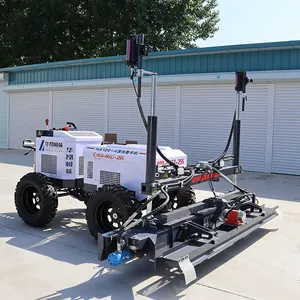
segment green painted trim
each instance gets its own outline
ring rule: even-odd
[[[274,49],[274,50],[300,48],[300,40],[296,40],[294,41],[289,41],[275,42],[263,43],[245,44],[231,45],[211,47],[195,48],[165,51],[159,52],[150,52],[147,59],[162,57],[180,56],[189,55],[194,55],[208,53],[236,52],[241,52],[257,50],[269,50]],[[53,62],[28,65],[11,67],[5,68],[0,69],[0,72],[14,72],[19,71],[40,69],[71,66],[102,63],[123,61],[125,59],[125,55],[121,55],[119,56],[100,57],[85,59]]]

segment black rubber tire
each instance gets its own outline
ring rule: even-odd
[[[172,205],[172,210],[177,209],[181,207],[190,205],[196,203],[196,198],[194,190],[192,187],[185,187],[187,188],[182,188],[170,194],[170,202]],[[177,206],[175,208],[174,206],[176,202]]]
[[[169,193],[170,198],[169,202],[162,210],[158,211],[155,215],[165,212],[171,211],[177,209],[181,207],[190,205],[196,203],[196,198],[194,190],[192,187],[185,187],[178,190]],[[164,201],[165,200],[158,199],[158,201],[154,200],[152,209],[154,210],[155,209],[161,205]]]
[[[115,206],[115,211],[117,214],[119,223],[118,225],[122,224],[132,215],[139,205],[134,193],[130,191],[126,188],[119,185],[104,185],[95,192],[91,196],[87,204],[86,213],[86,217],[87,225],[91,235],[97,240],[98,238],[98,233],[104,233],[118,228],[109,225],[104,223],[104,221],[99,219],[101,211],[98,211],[106,206],[103,206],[110,204]]]
[[[25,223],[33,227],[45,227],[55,217],[58,205],[58,197],[56,192],[49,178],[43,174],[39,173],[32,172],[25,175],[21,178],[16,187],[14,196],[15,206],[19,216]],[[34,207],[35,203],[29,203],[30,194],[34,192],[38,193],[38,197],[39,201],[38,203],[39,207],[39,211],[36,206]],[[34,198],[34,202],[36,202],[36,198]]]

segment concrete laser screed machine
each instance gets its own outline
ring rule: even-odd
[[[86,218],[89,231],[98,241],[99,260],[107,260],[112,267],[135,258],[147,257],[153,264],[155,268],[170,269],[176,268],[184,273],[186,284],[196,279],[195,266],[226,249],[272,219],[277,215],[277,207],[269,208],[259,205],[255,194],[237,185],[236,175],[243,171],[239,161],[240,151],[240,110],[244,111],[246,87],[249,81],[245,71],[237,71],[235,89],[237,93],[236,108],[228,141],[224,151],[219,157],[211,161],[201,161],[188,165],[186,154],[180,150],[157,145],[157,118],[155,112],[157,73],[143,70],[143,57],[148,55],[148,47],[145,43],[143,34],[129,36],[127,43],[126,61],[130,70],[131,78],[137,97],[137,103],[147,134],[147,145],[133,145],[103,144],[102,136],[94,132],[77,130],[75,123],[67,122],[68,126],[62,128],[37,130],[36,141],[24,140],[23,146],[35,151],[35,162],[34,171],[22,177],[16,186],[15,195],[15,204],[19,215],[25,223],[37,227],[42,227],[49,223],[56,214],[59,197],[70,195],[86,203]],[[150,74],[152,78],[151,113],[146,121],[140,100],[142,95],[142,77]],[[208,181],[212,189],[213,196],[204,200],[196,201],[193,185]],[[212,181],[226,180],[233,188],[228,193],[217,195],[212,188]],[[233,139],[233,155],[226,154]],[[136,90],[134,79],[137,75],[138,87]],[[232,181],[228,176],[233,175]]]

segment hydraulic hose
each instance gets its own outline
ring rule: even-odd
[[[143,110],[140,100],[140,97],[138,97],[138,92],[137,94],[136,88],[132,77],[132,81],[133,85],[137,98],[137,102],[140,114],[146,130],[148,130],[148,126]],[[159,148],[160,147],[157,147],[157,151],[162,158],[168,163],[176,169],[176,172],[178,172],[178,170],[179,166],[173,162],[168,159],[161,151]]]
[[[252,194],[254,193],[249,193],[242,195],[245,196],[248,198],[248,199],[248,200],[244,200],[238,201],[240,202],[234,205],[232,205],[232,206],[227,212],[224,217],[227,218],[228,214],[233,210],[235,209],[239,209],[240,207],[241,206],[246,202],[249,200],[249,197],[254,195]],[[240,196],[239,198],[241,198]]]
[[[126,221],[120,228],[118,232],[117,239],[117,244],[119,248],[121,238],[124,232],[128,230],[127,226],[128,226],[141,211],[162,192],[161,190],[160,190],[148,199],[140,206],[139,207]]]
[[[234,123],[236,116],[236,111],[235,111],[232,122],[231,130],[228,138],[226,146],[223,152],[220,156],[220,157],[214,160],[213,165],[214,166],[225,156],[229,148],[232,138],[234,130]]]
[[[127,231],[131,228],[135,227],[137,225],[150,215],[152,215],[156,213],[166,206],[170,200],[170,198],[169,194],[165,191],[166,186],[162,186],[160,190],[148,199],[133,213],[121,227],[118,232],[117,239],[118,252],[121,248],[121,238],[125,231]],[[139,213],[152,201],[157,197],[158,197],[160,193],[163,193],[166,197],[166,198],[165,202],[158,207],[141,218],[135,221],[131,224],[130,224]],[[172,183],[168,184],[168,186],[173,187],[177,186],[181,187],[183,184],[183,186],[189,183],[192,179],[194,175],[194,170],[192,170],[191,175],[187,178],[177,183]]]
[[[166,200],[158,207],[152,211],[145,215],[141,218],[140,219],[136,220],[125,228],[125,232],[126,231],[136,226],[144,220],[149,216],[154,214],[161,210],[162,209],[167,205],[170,200],[170,196],[169,195],[164,189],[165,186],[162,186],[160,191],[166,196]]]
[[[248,194],[248,192],[244,189],[238,186],[226,176],[216,168],[212,166],[212,168],[211,166],[212,170],[216,172],[224,179],[229,183],[232,185],[241,192],[244,193]]]
[[[147,214],[141,218],[143,220],[147,218],[147,217],[156,213],[162,209],[168,204],[170,200],[170,196],[169,195],[165,190],[165,186],[162,186],[161,188],[161,192],[166,196],[166,200],[158,207]]]
[[[176,183],[170,183],[169,182],[168,187],[175,187],[179,185],[180,186],[184,186],[188,184],[193,178],[195,173],[195,172],[192,168],[191,173],[188,178],[185,179]]]

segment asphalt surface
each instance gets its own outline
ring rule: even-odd
[[[172,279],[154,274],[146,260],[139,260],[115,269],[110,269],[106,262],[100,262],[97,258],[97,245],[86,228],[84,204],[68,196],[60,200],[57,216],[46,229],[34,229],[21,222],[15,210],[13,199],[15,186],[20,178],[26,173],[32,171],[32,154],[25,156],[23,151],[14,151],[0,150],[0,251],[1,255],[0,266],[0,290],[2,299],[75,299],[176,299],[243,300],[247,299],[276,300],[300,300],[300,176],[273,175],[254,173],[245,173],[239,176],[238,183],[245,188],[255,191],[260,201],[270,207],[279,206],[281,215],[233,246],[210,260],[196,267],[197,281],[187,286],[180,275]],[[212,195],[207,184],[197,186],[196,192],[198,199]],[[224,182],[215,184],[216,191],[224,191],[229,187]],[[153,289],[159,285],[159,289]]]

